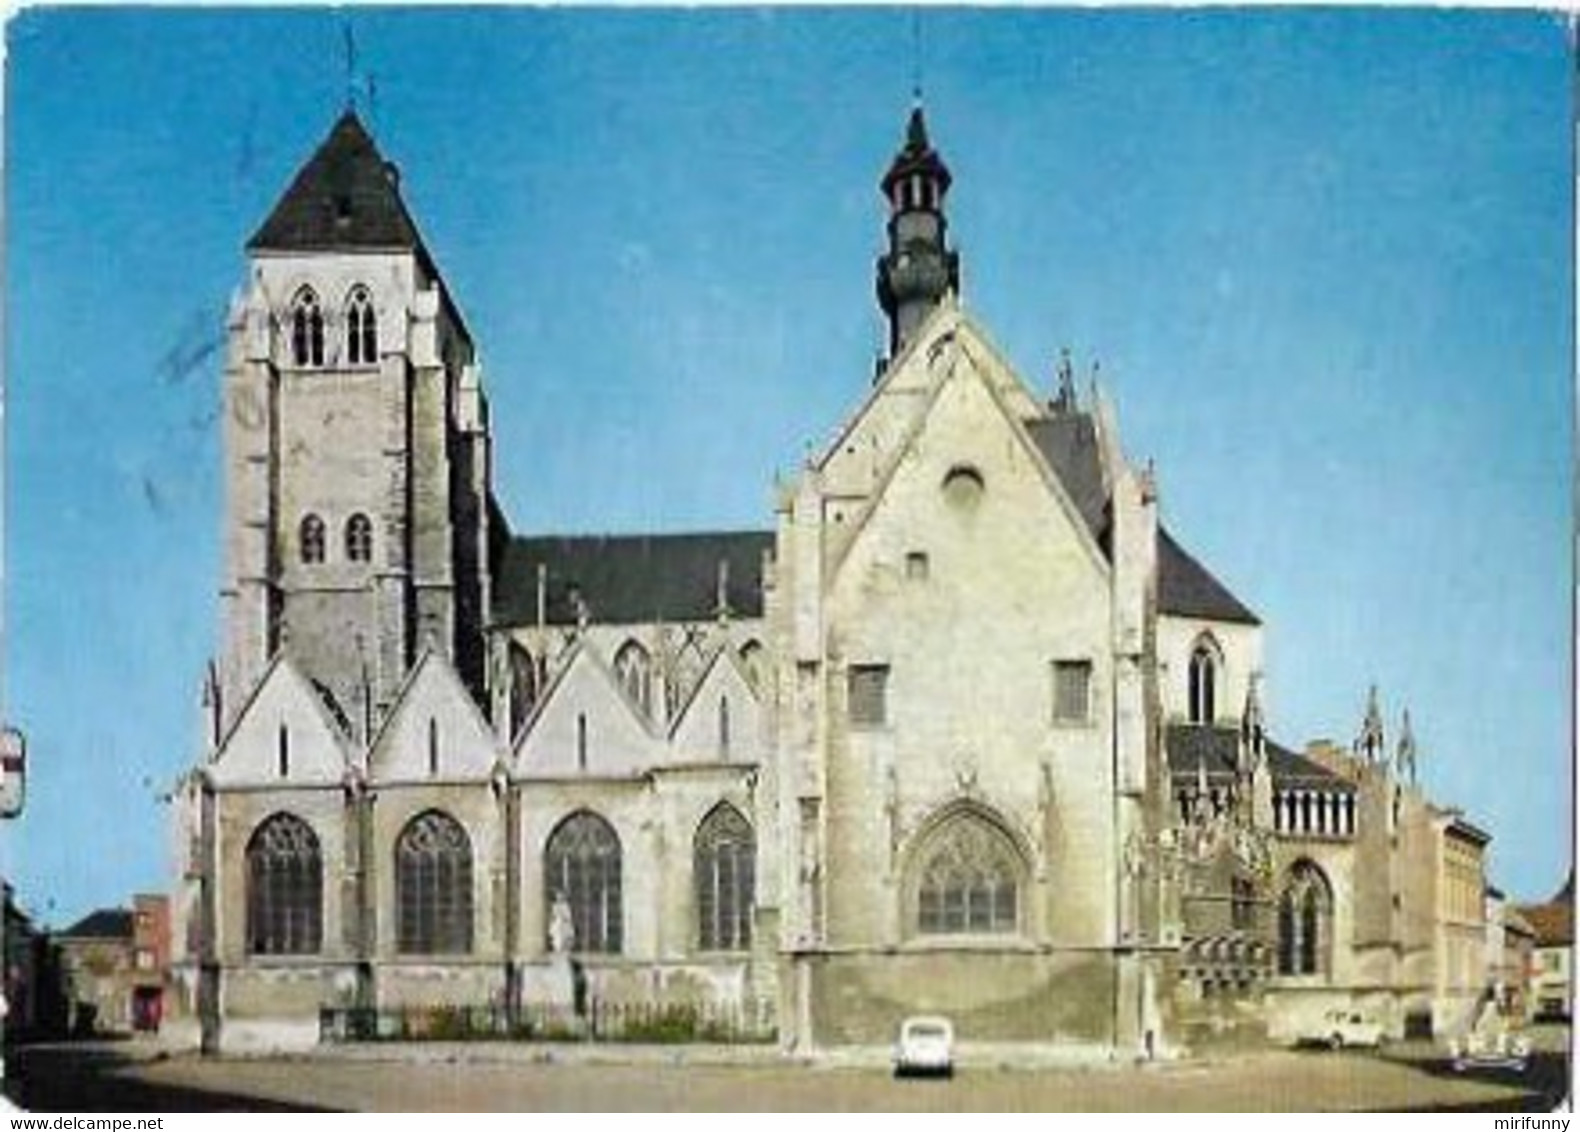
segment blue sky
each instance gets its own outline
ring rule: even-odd
[[[864,394],[882,333],[871,270],[883,233],[877,180],[900,140],[918,58],[912,9],[840,10],[33,10],[7,25],[4,713],[31,737],[29,811],[4,832],[4,865],[25,904],[54,925],[166,882],[169,855],[161,793],[197,755],[199,675],[216,644],[220,474],[215,423],[222,310],[244,274],[243,245],[346,101],[342,24],[348,17],[376,96],[362,108],[482,348],[494,414],[497,494],[520,532],[766,526],[773,480],[829,435]],[[1492,878],[1519,898],[1545,898],[1570,864],[1572,297],[1570,77],[1564,29],[1554,16],[1516,12],[924,10],[920,13],[920,70],[932,132],[956,175],[950,222],[963,258],[964,300],[1029,379],[1047,389],[1059,349],[1100,364],[1131,456],[1156,459],[1167,522],[1266,621],[1269,713],[1282,742],[1354,737],[1369,683],[1379,682],[1391,732],[1410,707],[1429,788],[1494,833]]]

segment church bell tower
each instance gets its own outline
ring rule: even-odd
[[[952,181],[950,171],[929,141],[923,111],[919,103],[911,111],[904,144],[879,184],[890,209],[887,227],[888,248],[877,260],[877,298],[889,322],[889,355],[892,359],[903,350],[927,316],[947,292],[959,292],[959,255],[948,246],[944,201]]]
[[[483,622],[488,603],[489,437],[486,401],[470,336],[402,200],[396,167],[384,160],[356,112],[348,107],[248,244],[248,280],[231,305],[224,396],[226,562],[221,597],[223,651],[213,691],[217,731],[229,724],[276,654],[283,654],[310,680],[348,736],[367,741],[423,648],[442,652],[481,701],[484,678]]]

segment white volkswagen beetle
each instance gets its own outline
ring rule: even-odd
[[[947,1077],[953,1074],[953,1024],[946,1018],[934,1016],[917,1016],[905,1019],[901,1025],[894,1056],[894,1071],[896,1076],[918,1073],[937,1073]]]

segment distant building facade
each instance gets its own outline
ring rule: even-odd
[[[135,895],[132,908],[107,908],[96,910],[53,937],[61,957],[61,975],[69,1016],[67,1028],[78,1035],[158,1031],[162,1020],[171,949],[169,897],[163,893]]]
[[[1155,474],[1124,455],[1112,404],[1080,393],[1066,358],[1051,399],[1037,395],[957,301],[960,269],[944,208],[953,179],[916,108],[880,187],[890,213],[876,280],[890,351],[850,417],[779,493],[772,525],[756,531],[594,536],[515,535],[492,495],[490,418],[474,341],[399,195],[399,180],[353,112],[342,117],[248,245],[250,272],[229,313],[224,388],[226,503],[220,654],[205,685],[206,748],[180,795],[182,867],[175,903],[180,995],[214,1044],[235,1047],[315,1041],[320,1009],[398,1010],[488,1004],[510,1018],[547,1004],[696,1003],[801,1050],[888,1041],[905,1014],[947,1012],[964,1039],[1159,1053],[1227,1040],[1293,1036],[1331,1004],[1367,999],[1401,1026],[1407,1000],[1429,1013],[1461,985],[1442,983],[1437,894],[1469,878],[1470,858],[1447,858],[1418,788],[1408,724],[1390,751],[1375,698],[1352,751],[1296,753],[1272,740],[1262,713],[1262,624],[1161,522]]]
[[[1530,992],[1534,1017],[1541,1020],[1567,1020],[1572,1017],[1574,990],[1574,905],[1573,874],[1562,889],[1546,902],[1520,906],[1518,911],[1534,932],[1531,986]]]
[[[1522,1023],[1530,1020],[1534,1011],[1530,991],[1535,955],[1535,930],[1501,890],[1489,885],[1486,897],[1488,980],[1498,1010],[1504,1018]]]

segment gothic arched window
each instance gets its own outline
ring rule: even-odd
[[[1278,970],[1281,975],[1327,975],[1330,970],[1333,907],[1331,886],[1320,868],[1307,859],[1292,865],[1279,902],[1278,917]]]
[[[510,732],[512,737],[517,734],[535,705],[538,697],[538,674],[535,662],[530,651],[513,641],[508,647]]]
[[[299,551],[300,561],[305,564],[317,564],[324,562],[326,549],[326,531],[324,521],[317,515],[311,513],[303,517],[299,526]]]
[[[650,654],[642,645],[634,640],[628,640],[619,649],[615,658],[615,672],[623,688],[634,703],[646,714],[652,714],[652,666]]]
[[[470,841],[464,829],[453,817],[432,809],[413,818],[402,831],[395,845],[397,925],[397,950],[406,954],[463,954],[472,951],[473,921],[472,861]]]
[[[346,553],[348,560],[355,562],[366,562],[372,559],[373,530],[371,520],[364,514],[358,513],[351,516],[346,525],[345,532]]]
[[[917,852],[914,877],[917,932],[922,934],[1011,933],[1017,931],[1019,895],[1024,868],[1019,854],[1006,834],[980,814],[965,812],[943,819]]]
[[[561,822],[550,835],[545,848],[544,870],[545,924],[552,922],[555,900],[563,898],[570,911],[574,935],[571,946],[574,951],[619,954],[622,949],[621,848],[615,832],[604,819],[589,811],[578,811]]]
[[[247,845],[246,944],[249,954],[314,954],[320,950],[322,937],[322,865],[318,840],[306,822],[288,813],[276,813],[258,826]]]
[[[346,335],[347,357],[350,365],[370,365],[377,362],[377,338],[376,317],[368,289],[359,285],[352,290],[348,298],[346,310]]]
[[[303,287],[293,299],[291,314],[292,359],[296,367],[318,367],[324,365],[324,320],[317,296],[310,287]]]
[[[698,943],[702,950],[745,950],[750,946],[752,909],[754,901],[755,842],[751,825],[739,811],[727,803],[720,802],[699,825],[694,842],[694,877],[698,923]]]
[[[1188,669],[1188,706],[1190,723],[1211,724],[1216,720],[1216,691],[1220,661],[1218,649],[1210,638],[1204,638],[1197,643],[1192,652]]]

